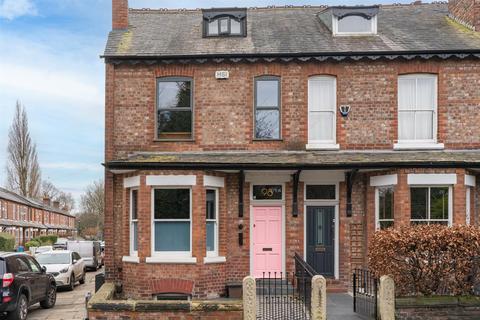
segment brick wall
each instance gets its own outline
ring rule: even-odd
[[[449,0],[448,5],[449,11],[452,17],[458,21],[470,27],[473,27],[476,31],[480,31],[480,3],[476,0]]]
[[[230,64],[223,63],[215,64],[210,63],[187,65],[107,65],[106,108],[106,160],[120,157],[134,151],[233,150],[304,150],[307,142],[307,83],[309,75],[328,74],[337,76],[337,105],[349,104],[352,108],[348,117],[342,118],[337,111],[337,139],[341,149],[359,150],[364,149],[391,149],[397,140],[397,97],[396,92],[398,75],[417,72],[438,73],[438,137],[449,149],[480,148],[480,127],[476,125],[480,120],[480,113],[476,112],[480,104],[480,66],[476,60],[450,60],[446,61],[400,61],[300,63]],[[155,111],[156,77],[185,76],[194,78],[194,142],[155,142]],[[253,95],[254,77],[266,74],[280,76],[282,91],[282,141],[253,141]],[[230,76],[229,80],[215,80],[214,75],[216,70],[229,70]]]
[[[118,29],[124,29],[128,28],[128,0],[112,0],[112,28],[113,30]]]

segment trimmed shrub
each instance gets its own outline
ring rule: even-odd
[[[0,251],[14,251],[15,244],[15,240],[14,236],[7,233],[0,233]]]
[[[41,243],[35,240],[30,240],[32,241],[29,241],[25,243],[25,247],[29,250],[32,247],[37,247],[41,246]]]
[[[390,275],[394,278],[397,296],[414,295],[467,295],[473,293],[473,288],[478,279],[480,263],[480,229],[473,226],[459,226],[449,227],[438,225],[422,225],[408,227],[401,229],[392,229],[382,230],[375,233],[369,246],[369,268],[377,276]]]
[[[52,245],[57,242],[58,236],[54,235],[43,235],[45,236],[40,236],[36,238],[32,239],[33,240],[38,242],[42,245]]]

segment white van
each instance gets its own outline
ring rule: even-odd
[[[78,252],[85,262],[85,266],[89,269],[96,270],[103,265],[103,261],[101,252],[100,241],[81,241],[77,240],[75,241],[67,241],[67,250]]]

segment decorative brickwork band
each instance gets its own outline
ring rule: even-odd
[[[243,320],[256,320],[256,283],[255,278],[251,276],[248,276],[243,279],[243,309],[244,315]]]
[[[327,320],[326,307],[326,280],[323,276],[319,275],[315,275],[312,279],[311,308],[311,320]]]
[[[173,293],[192,295],[194,284],[194,282],[190,280],[178,279],[171,278],[173,279],[162,279],[152,280],[151,285],[152,294]]]
[[[393,279],[389,276],[385,275],[380,278],[379,292],[378,307],[380,318],[382,320],[395,320],[395,288]]]

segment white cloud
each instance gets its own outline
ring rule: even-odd
[[[0,0],[0,17],[10,20],[12,20],[18,17],[28,15],[36,15],[37,11],[35,6],[31,0]]]
[[[69,170],[73,170],[77,171],[80,170],[97,171],[101,171],[103,167],[99,164],[86,163],[76,162],[51,162],[49,163],[41,163],[41,169],[52,169]]]

